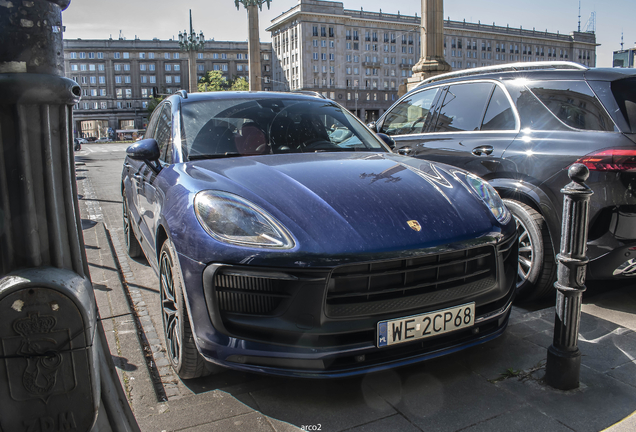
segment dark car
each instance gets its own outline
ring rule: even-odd
[[[556,269],[555,258],[560,240],[563,198],[560,189],[569,183],[567,168],[577,162],[587,165],[591,172],[587,183],[595,192],[591,199],[589,217],[588,278],[601,279],[636,277],[636,81],[636,71],[625,69],[591,69],[569,62],[542,62],[505,65],[454,72],[429,79],[397,101],[371,128],[392,136],[398,153],[453,165],[472,172],[487,180],[500,194],[517,220],[520,232],[518,298],[528,300],[552,293]]]
[[[144,254],[160,278],[161,306],[169,360],[180,378],[192,378],[204,374],[211,364],[256,372],[300,376],[344,376],[408,364],[485,342],[501,334],[506,326],[515,290],[517,247],[515,222],[494,189],[479,177],[462,170],[391,153],[384,143],[344,108],[322,97],[289,93],[223,92],[188,94],[182,90],[158,105],[151,118],[145,139],[128,148],[122,180],[124,230],[129,255]]]

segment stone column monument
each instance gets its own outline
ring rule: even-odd
[[[271,0],[235,0],[235,5],[239,10],[239,3],[243,4],[247,10],[248,22],[248,39],[249,73],[249,91],[259,91],[262,89],[261,82],[260,42],[259,35],[258,10],[262,8],[262,3],[267,3],[268,9],[270,4]]]
[[[412,69],[414,73],[412,77],[407,80],[407,89],[409,90],[415,87],[422,81],[430,77],[451,71],[451,66],[445,61],[443,44],[444,40],[443,17],[443,0],[422,0],[421,31],[421,57],[419,61]]]

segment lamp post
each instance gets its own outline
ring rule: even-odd
[[[261,72],[259,31],[258,20],[258,9],[262,10],[262,4],[267,3],[268,10],[272,0],[234,0],[238,11],[240,9],[239,4],[243,4],[247,10],[248,20],[248,33],[249,81],[249,91],[261,91],[261,83],[259,77]]]
[[[188,34],[186,30],[179,32],[179,45],[182,51],[186,51],[188,54],[189,82],[189,92],[197,92],[198,88],[197,83],[198,83],[196,65],[196,56],[198,51],[203,51],[205,44],[205,39],[202,31],[197,35],[193,30],[191,10],[190,11],[190,31]]]

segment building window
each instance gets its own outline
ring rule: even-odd
[[[129,75],[125,75],[124,78],[125,83],[131,83],[131,76]]]
[[[173,53],[173,59],[179,59],[179,54],[180,53],[177,52]]]
[[[105,84],[105,76],[101,75],[99,77],[99,83],[101,84]]]
[[[81,64],[80,66],[80,70],[85,71],[87,70],[87,65],[85,64]]]
[[[153,63],[154,64],[149,64],[149,68],[148,66],[149,71],[155,71],[155,64]]]
[[[141,75],[140,77],[141,83],[147,83],[147,76],[145,75]]]
[[[90,83],[92,84],[96,84],[97,82],[97,77],[95,76],[91,76],[90,79]]]
[[[129,59],[130,57],[128,52],[124,52],[123,54],[123,58],[125,59]]]
[[[176,83],[180,83],[180,79],[181,77],[177,75],[177,76],[174,77],[174,82]]]
[[[79,69],[77,64],[71,64],[71,70],[73,71],[77,71]]]
[[[116,84],[120,84],[122,83],[122,79],[120,75],[116,75],[115,78],[115,82]]]
[[[123,90],[121,88],[117,88],[116,91],[116,98],[120,99],[123,98]]]
[[[203,59],[203,53],[197,53],[197,58],[199,59]]]
[[[312,35],[316,37],[318,36],[318,28],[317,26],[313,26],[312,29]]]
[[[165,77],[165,82],[168,83],[172,83],[172,76],[168,75],[166,76]]]
[[[99,90],[99,95],[102,96],[106,96],[106,89],[102,89],[104,88],[100,89]]]
[[[126,63],[128,64],[124,64],[124,71],[130,71],[130,64]]]
[[[142,52],[139,53],[139,58],[141,59],[145,59],[146,57],[146,53]]]
[[[142,63],[141,65],[140,63],[140,70],[142,71],[146,71],[147,69],[147,65]]]
[[[155,54],[153,52],[149,52],[151,53],[148,53],[148,57],[149,59],[153,59],[155,58]]]
[[[84,52],[80,52],[79,54],[79,58],[81,59],[85,59],[86,57],[86,53]]]
[[[75,52],[71,52],[70,54],[70,58],[73,59],[77,59],[77,53]]]
[[[156,77],[155,75],[151,75],[150,77],[149,75],[149,82],[152,83],[156,83]]]
[[[326,37],[327,35],[326,31],[326,27],[322,26],[321,29],[321,37]]]

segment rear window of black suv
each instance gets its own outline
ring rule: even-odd
[[[585,81],[531,81],[525,85],[542,103],[556,117],[569,127],[582,130],[603,131],[614,131],[614,123],[600,102]],[[521,108],[519,114],[523,116]]]
[[[611,86],[612,92],[625,119],[628,123],[632,133],[636,133],[636,78],[631,78],[627,79],[623,79],[612,82]]]

